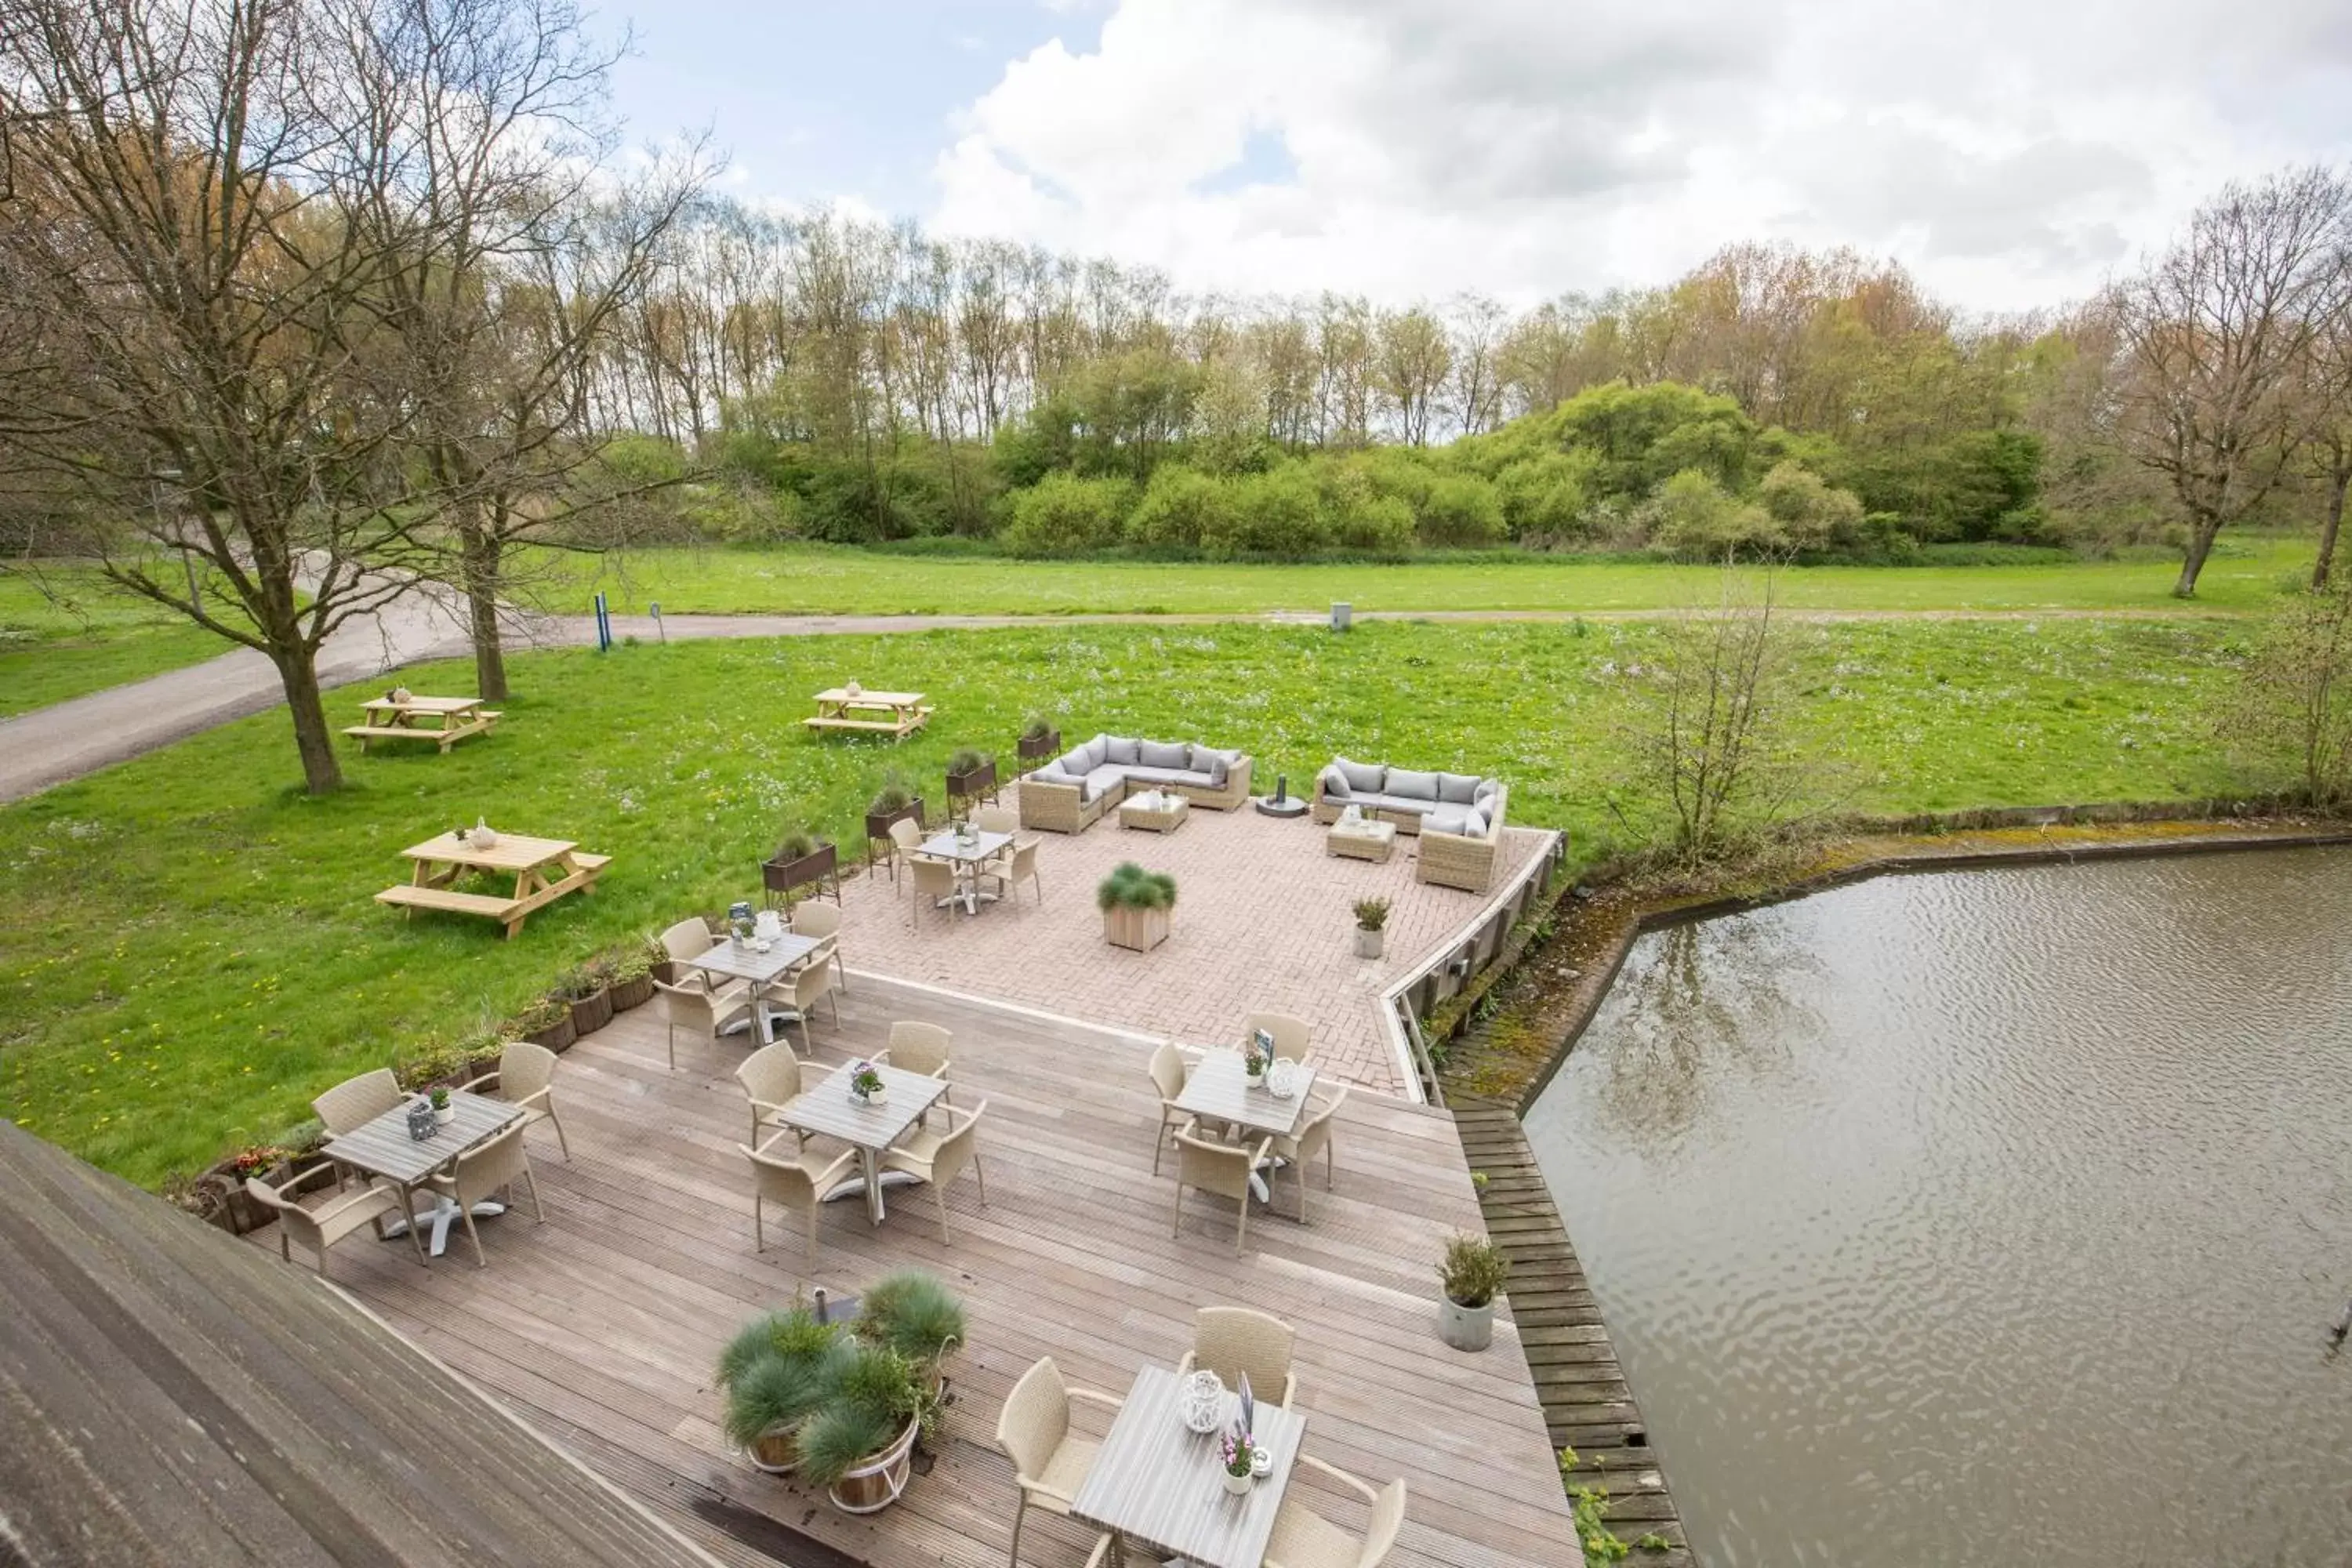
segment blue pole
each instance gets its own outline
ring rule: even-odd
[[[604,592],[599,591],[594,597],[598,645],[600,653],[609,651],[612,644],[607,600]]]

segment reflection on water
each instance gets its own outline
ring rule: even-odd
[[[1528,1119],[1528,1131],[1601,1304],[1700,1556],[1714,1568],[1752,1564],[2352,1563],[2352,1355],[2329,1356],[2326,1334],[2352,1282],[2352,852],[2294,851],[1891,879],[1643,939],[1590,1030]]]

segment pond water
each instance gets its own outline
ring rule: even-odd
[[[1707,1565],[2352,1563],[2352,1352],[2331,1353],[2327,1332],[2352,1290],[2352,851],[2297,850],[1898,877],[1643,938],[1591,1026],[1527,1119],[1527,1131],[1601,1306],[1700,1560]]]

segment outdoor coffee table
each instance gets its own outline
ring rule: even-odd
[[[730,939],[718,942],[703,952],[682,962],[686,966],[704,973],[706,987],[713,989],[712,977],[740,979],[750,982],[759,1042],[765,1044],[773,1037],[774,1011],[768,1003],[767,989],[771,984],[809,957],[822,945],[818,940],[786,932],[742,945]],[[767,942],[768,952],[759,951],[760,942]]]
[[[1185,797],[1170,792],[1148,792],[1125,798],[1117,809],[1119,825],[1124,829],[1140,829],[1166,834],[1174,832],[1183,825],[1188,814],[1188,803]]]
[[[1276,1098],[1268,1088],[1249,1088],[1243,1053],[1231,1048],[1204,1050],[1174,1105],[1204,1121],[1234,1124],[1258,1133],[1287,1139],[1294,1136],[1305,1114],[1316,1074],[1314,1068],[1303,1062],[1293,1063],[1295,1091],[1289,1098]],[[1261,1201],[1270,1202],[1270,1188],[1259,1173],[1252,1173],[1252,1190]]]
[[[951,829],[925,839],[917,854],[954,863],[968,884],[964,889],[940,902],[940,907],[961,902],[968,914],[977,914],[980,902],[998,902],[1000,895],[979,888],[980,867],[996,857],[1013,842],[1013,833],[977,831],[970,839],[961,838]]]
[[[1364,818],[1351,822],[1343,820],[1333,823],[1327,835],[1327,855],[1385,863],[1391,858],[1396,830],[1391,822]]]
[[[363,755],[375,740],[423,740],[436,742],[439,754],[446,754],[459,740],[488,731],[503,715],[485,709],[481,698],[447,698],[414,695],[402,701],[384,697],[362,703],[363,723],[344,729],[345,735],[361,740]]]
[[[1123,1563],[1126,1537],[1142,1542],[1156,1558],[1180,1556],[1205,1568],[1260,1568],[1304,1436],[1307,1418],[1260,1397],[1255,1401],[1253,1437],[1272,1456],[1272,1469],[1239,1497],[1224,1490],[1219,1438],[1238,1415],[1238,1392],[1228,1389],[1226,1414],[1216,1431],[1195,1435],[1182,1420],[1182,1381],[1173,1370],[1148,1366],[1139,1372],[1070,1507],[1073,1517],[1113,1534],[1112,1563]]]
[[[451,1224],[458,1213],[457,1204],[436,1194],[432,1213],[419,1220],[414,1214],[415,1190],[434,1173],[453,1166],[457,1158],[485,1144],[521,1121],[527,1112],[520,1105],[457,1089],[448,1096],[453,1119],[428,1140],[413,1140],[407,1130],[408,1100],[349,1131],[330,1138],[320,1152],[335,1163],[385,1179],[400,1192],[402,1210],[412,1221],[393,1220],[384,1231],[387,1240],[405,1231],[412,1237],[421,1264],[427,1264],[425,1251],[416,1234],[419,1225],[430,1222],[432,1257],[444,1254]],[[483,1201],[472,1208],[477,1218],[503,1214],[504,1205]]]
[[[919,1180],[910,1173],[879,1171],[879,1154],[906,1132],[950,1087],[945,1080],[882,1065],[874,1067],[887,1091],[885,1104],[876,1107],[851,1097],[845,1069],[835,1072],[822,1083],[788,1101],[774,1118],[793,1131],[834,1137],[857,1149],[863,1173],[860,1180],[843,1183],[823,1196],[828,1202],[862,1189],[866,1194],[870,1223],[878,1226],[886,1216],[883,1184],[903,1184]]]
[[[509,940],[520,930],[530,913],[573,890],[589,891],[611,858],[580,851],[575,842],[502,834],[488,847],[451,831],[402,851],[413,863],[412,883],[379,891],[375,900],[412,912],[422,908],[499,920]],[[512,897],[459,891],[451,884],[467,869],[515,876]]]

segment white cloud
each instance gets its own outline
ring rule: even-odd
[[[1120,0],[1083,53],[1056,39],[1010,63],[994,87],[960,112],[937,163],[936,226],[1163,266],[1186,288],[1243,291],[1361,290],[1392,300],[1482,289],[1521,302],[1569,289],[1663,281],[1735,239],[1778,238],[1897,255],[1938,290],[1979,309],[2041,304],[2088,291],[2109,267],[2161,238],[2196,200],[2226,178],[2351,153],[2352,8],[2305,0],[2252,6],[2218,0],[1979,0],[1930,12],[1858,0],[1653,0],[1568,5],[1516,0]],[[1277,139],[1292,167],[1273,182],[1230,177],[1251,148]]]

